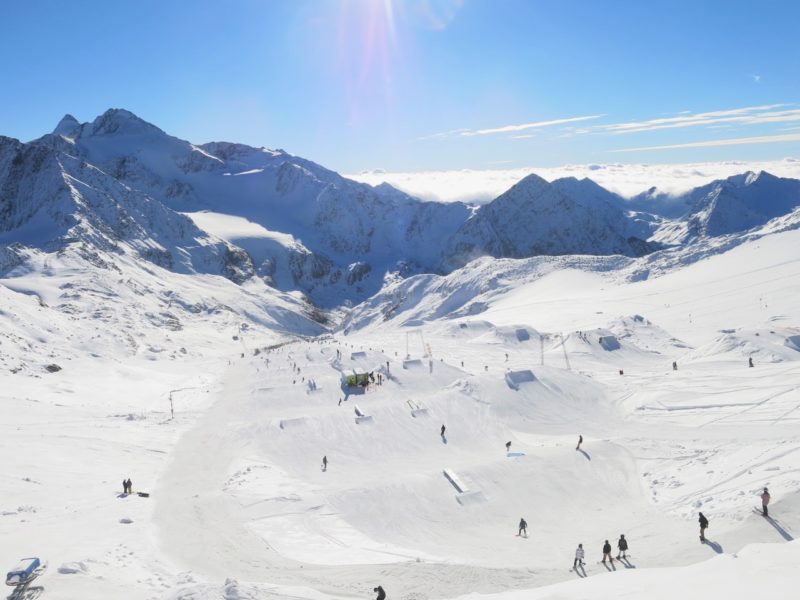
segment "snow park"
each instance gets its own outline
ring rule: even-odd
[[[799,6],[781,1],[761,21],[722,2],[654,4],[464,0],[313,0],[215,3],[87,3],[0,4],[1,47],[19,58],[0,67],[16,92],[0,96],[0,559],[7,600],[557,600],[794,598],[800,581],[800,170],[800,97],[795,63]],[[719,21],[731,31],[746,27],[755,47],[720,35]],[[546,87],[516,76],[538,72]],[[544,52],[560,43],[575,55]]]

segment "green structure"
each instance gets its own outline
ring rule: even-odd
[[[348,387],[366,387],[369,383],[369,372],[353,370],[342,371],[341,379],[343,384]]]

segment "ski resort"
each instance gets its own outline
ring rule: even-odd
[[[202,0],[159,5],[26,3],[0,8],[9,92],[0,97],[0,551],[8,600],[702,600],[789,599],[800,584],[800,141],[796,64],[798,7],[781,1],[759,16],[722,3],[657,5],[458,0],[234,2],[228,7]],[[750,44],[720,36],[722,31],[747,31]]]

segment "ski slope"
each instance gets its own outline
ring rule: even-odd
[[[293,335],[269,322],[245,328],[233,313],[189,320],[174,332],[151,324],[145,299],[121,317],[122,298],[101,295],[102,286],[82,288],[72,302],[103,308],[96,329],[47,309],[67,287],[45,286],[35,272],[2,281],[4,362],[24,356],[28,368],[0,373],[0,452],[5,466],[0,482],[0,564],[12,564],[22,556],[41,555],[52,567],[40,580],[46,599],[366,598],[379,583],[391,598],[560,598],[663,597],[706,598],[783,597],[795,584],[800,516],[800,352],[794,345],[800,332],[800,231],[771,234],[642,282],[618,276],[627,263],[602,269],[554,268],[529,276],[492,276],[488,261],[448,276],[473,311],[444,310],[451,299],[433,276],[419,276],[419,302],[389,310],[380,298],[356,314],[348,329],[317,337]],[[212,294],[244,315],[257,313],[257,290],[240,306],[230,290],[159,272],[188,301]],[[622,532],[629,539],[631,560],[611,573],[597,561],[605,538],[614,544]],[[385,383],[345,395],[339,375],[352,367],[381,374]],[[122,329],[158,337],[132,351],[112,333]],[[770,487],[772,521],[753,513],[762,487]],[[569,571],[578,542],[587,550],[586,578]],[[697,511],[711,519],[706,545],[698,543]],[[120,496],[123,477],[150,497]],[[31,367],[51,362],[67,367],[55,374]],[[520,516],[527,520],[529,538],[516,537]],[[472,276],[491,284],[469,287]],[[295,332],[315,333],[301,321]]]

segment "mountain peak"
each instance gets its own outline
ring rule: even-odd
[[[92,122],[91,127],[91,135],[134,134],[139,134],[153,132],[164,133],[161,129],[142,119],[133,113],[127,110],[118,108],[110,108]]]
[[[59,135],[67,137],[71,135],[80,125],[77,119],[72,114],[66,114],[59,122],[53,132],[54,135]]]

